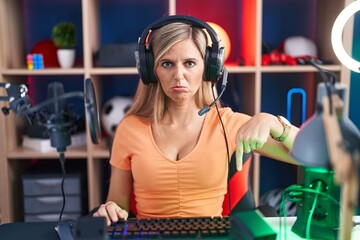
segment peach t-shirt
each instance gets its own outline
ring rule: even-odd
[[[216,111],[213,107],[206,115],[200,137],[195,147],[188,155],[177,161],[168,159],[157,146],[152,134],[151,123],[143,121],[136,116],[129,116],[123,119],[117,129],[112,148],[110,164],[120,169],[132,171],[134,193],[138,218],[188,217],[205,216],[220,216],[222,212],[222,205],[227,188],[228,161],[223,131]],[[238,128],[248,119],[245,115],[233,112],[230,108],[221,108],[220,111],[225,127],[231,155],[236,149],[235,141]]]

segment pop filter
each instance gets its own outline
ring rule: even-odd
[[[97,104],[96,97],[93,84],[91,78],[86,78],[84,82],[84,97],[86,116],[90,132],[92,143],[97,144],[101,142],[101,134],[99,120],[99,113],[97,108]]]

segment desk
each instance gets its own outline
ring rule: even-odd
[[[296,217],[287,217],[286,220],[286,239],[285,236],[285,229],[284,222],[283,218],[273,217],[266,217],[265,219],[272,227],[278,234],[276,239],[287,240],[291,240],[306,239],[300,237],[291,231],[291,226],[295,223],[296,219]],[[357,226],[353,228],[351,240],[359,240],[360,238],[360,225],[357,225]],[[355,222],[360,222],[360,216],[356,216],[353,218]],[[280,219],[282,223],[281,228],[282,233],[280,236]]]
[[[56,223],[52,222],[29,223],[25,222],[22,222],[20,223],[16,223],[4,224],[0,225],[0,240],[21,240],[26,239],[33,240],[31,239],[42,240],[59,240],[59,239],[54,229]],[[278,234],[277,239],[286,240],[284,239],[291,240],[305,239],[301,238],[291,231],[291,227],[294,223],[297,217],[286,217],[286,239],[284,232],[284,225],[281,226],[282,232],[281,237],[279,233],[280,227],[280,219],[277,217],[264,218],[273,228]],[[351,240],[360,240],[360,226],[356,226],[353,230]],[[354,219],[355,222],[360,222],[360,216],[355,216]],[[230,239],[226,237],[224,238],[216,238],[219,239]],[[190,238],[186,238],[187,240]]]

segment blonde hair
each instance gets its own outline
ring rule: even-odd
[[[149,38],[148,48],[153,51],[154,61],[154,74],[156,66],[159,64],[159,61],[172,46],[181,41],[188,39],[192,39],[200,52],[205,62],[206,47],[208,46],[206,33],[202,29],[180,22],[176,22],[165,25],[152,33]],[[161,120],[168,106],[168,99],[161,86],[158,82],[145,85],[141,80],[139,82],[132,106],[128,111],[126,115],[136,115],[147,121],[154,122],[156,125]],[[200,108],[211,103],[213,100],[212,89],[212,85],[210,81],[203,81],[201,86],[195,96],[196,105]],[[214,89],[216,97],[216,89]]]

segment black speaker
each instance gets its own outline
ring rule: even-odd
[[[158,29],[168,24],[176,22],[180,22],[188,24],[194,27],[201,28],[206,30],[211,39],[212,43],[211,47],[207,47],[205,57],[205,67],[204,80],[209,81],[216,83],[220,76],[221,76],[224,64],[224,48],[220,46],[220,39],[219,37],[211,26],[205,22],[198,19],[190,16],[176,15],[172,15],[160,19],[156,21],[151,24],[144,30],[139,38],[137,48],[135,52],[136,65],[141,78],[144,84],[147,85],[153,82],[158,82],[153,72],[154,66],[154,58],[152,50],[147,48],[147,43],[146,41],[151,31]]]
[[[310,237],[316,239],[323,239],[332,240],[337,238],[339,224],[340,204],[339,206],[340,196],[340,187],[334,183],[334,172],[323,168],[310,168],[306,167],[304,174],[304,188],[314,190],[320,185],[321,187],[320,191],[324,194],[318,194],[316,204],[312,218],[310,220],[310,212],[314,204],[316,193],[312,192],[304,192],[303,201],[299,202],[297,206],[297,218],[291,230],[298,235],[304,238],[306,237],[306,230],[308,221],[311,220],[310,229]],[[331,195],[331,198],[327,197]]]

